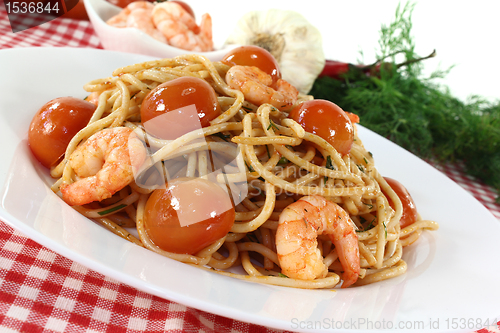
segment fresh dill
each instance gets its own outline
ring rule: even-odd
[[[439,84],[436,80],[445,77],[453,68],[438,70],[426,77],[422,75],[424,62],[415,52],[415,44],[412,34],[412,25],[411,16],[415,5],[409,2],[397,7],[394,21],[388,25],[382,25],[377,53],[378,65],[375,74],[367,75],[356,70],[348,71],[341,79],[324,76],[317,78],[310,94],[319,99],[327,99],[356,114],[360,117],[360,124],[376,132],[424,159],[431,159],[441,163],[446,162],[463,164],[466,173],[493,187],[500,194],[500,106],[500,101],[491,102],[479,96],[472,96],[463,101],[453,96],[447,87]],[[402,57],[406,60],[400,63],[395,62]],[[499,195],[496,202],[500,203]]]

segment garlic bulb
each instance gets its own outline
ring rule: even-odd
[[[297,88],[301,94],[306,94],[310,91],[315,80],[324,68],[325,60],[322,44],[322,36],[318,29],[312,25],[298,12],[287,10],[272,9],[267,11],[252,11],[244,15],[239,21],[235,29],[226,40],[225,44],[256,45],[268,50],[276,59],[280,67],[282,78]]]

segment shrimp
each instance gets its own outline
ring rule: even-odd
[[[279,262],[283,273],[289,277],[304,280],[312,280],[318,278],[324,278],[328,272],[328,267],[323,263],[323,259],[319,249],[317,239],[319,235],[326,234],[335,246],[341,264],[344,270],[342,288],[346,288],[357,281],[360,270],[360,261],[358,243],[358,239],[348,214],[338,205],[325,199],[321,196],[314,195],[304,197],[286,207],[280,215],[278,228],[276,234],[276,244]]]
[[[128,18],[127,23],[127,27],[134,27],[144,32],[159,41],[163,43],[167,43],[167,40],[163,34],[157,29],[152,20],[152,10],[142,9],[136,9],[131,12]]]
[[[95,201],[100,201],[109,198],[134,180],[134,174],[146,159],[146,150],[142,142],[131,129],[124,127],[116,127],[102,130],[91,136],[70,155],[68,162],[75,172],[79,179],[70,184],[64,183],[60,186],[63,200],[70,205],[83,205]]]
[[[152,11],[155,5],[147,1],[136,1],[131,3],[124,8],[116,15],[107,20],[106,23],[113,26],[118,27],[127,27],[128,18],[132,11],[139,9],[144,9]]]
[[[271,88],[273,81],[271,76],[258,68],[253,66],[243,66],[235,65],[230,68],[226,75],[226,83],[233,89],[241,90],[248,101],[257,105],[268,103],[281,110],[288,108],[294,104],[297,100],[298,94],[298,90],[288,82],[282,79],[278,79],[275,85],[276,89]]]
[[[95,92],[90,93],[85,99],[87,101],[97,106],[98,106],[99,102],[99,100],[100,92],[95,91]]]
[[[151,17],[156,27],[166,38],[169,44],[175,47],[190,51],[205,52],[213,50],[212,29],[212,22],[211,17],[208,13],[203,15],[199,26],[197,25],[193,16],[186,11],[183,7],[178,4],[173,2],[166,1],[156,4]]]
[[[152,14],[154,7],[152,3],[145,1],[137,1],[131,3],[126,7],[117,15],[108,20],[107,23],[110,25],[121,28],[130,27],[136,28],[140,30],[159,41],[165,43],[167,43],[165,36],[157,29],[152,20]]]

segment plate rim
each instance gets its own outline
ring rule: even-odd
[[[260,323],[256,324],[273,328],[290,330],[290,327],[282,326],[290,323],[284,322],[274,319],[257,315],[251,315],[226,306],[215,305],[218,312],[214,312],[213,304],[208,302],[203,304],[201,308],[199,303],[204,301],[196,300],[198,301],[191,300],[194,304],[190,303],[187,299],[173,301],[183,304],[208,312],[227,317],[227,311],[231,312],[236,317],[228,317],[246,322],[255,324],[255,320],[259,319]],[[61,255],[81,264],[90,269],[102,272],[89,266],[97,264],[94,261],[87,263],[87,258],[77,253],[61,254],[62,247],[55,246],[57,250],[53,250],[54,244],[46,244],[51,241],[44,236],[20,221],[20,225],[11,221],[12,218],[17,219],[4,209],[4,201],[0,206],[0,216],[4,222],[13,228],[28,236],[40,244]],[[120,278],[115,278],[117,273],[102,264],[103,271],[108,272],[103,275],[112,277],[116,280],[148,293],[155,294],[159,291],[157,288],[147,285],[146,289],[142,286],[138,286],[129,282],[125,282]],[[98,53],[119,53],[123,55],[122,52],[91,49],[63,48],[58,50],[62,52],[77,53],[81,52]],[[450,179],[446,178],[452,183],[456,185],[455,190],[460,190],[483,208],[485,213],[489,213],[493,222],[497,220],[490,211],[476,199],[457,184]],[[36,48],[16,49],[12,49],[11,54],[28,53],[33,52],[28,49],[33,49],[39,52],[54,52],[53,48]],[[3,49],[0,53],[0,57],[7,53]],[[363,128],[361,131],[368,133],[372,131]],[[5,183],[1,182],[2,190],[4,190]],[[426,162],[422,160],[422,162],[428,165],[435,170],[436,170]],[[375,163],[377,166],[377,157],[375,154]],[[447,177],[438,170],[437,170],[443,177]],[[126,53],[125,57],[132,57]],[[0,109],[0,116],[3,112]],[[352,331],[355,332],[364,332],[362,331]],[[159,296],[168,299],[165,296]]]

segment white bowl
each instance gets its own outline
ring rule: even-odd
[[[228,51],[235,47],[235,45],[228,46],[209,52],[194,52],[181,49],[174,47],[156,40],[152,37],[141,31],[135,28],[118,28],[111,26],[106,23],[107,20],[121,11],[121,8],[114,5],[104,0],[84,0],[85,7],[90,20],[99,38],[104,49],[131,53],[142,54],[162,58],[171,58],[180,55],[191,53],[196,53],[205,56],[212,61],[220,61]]]

